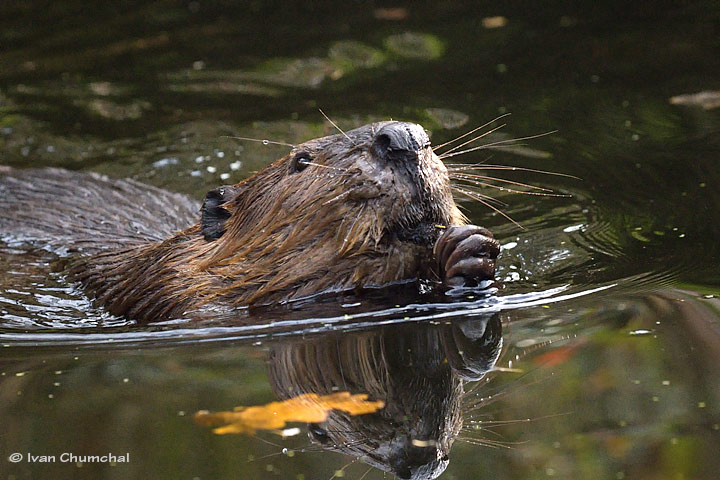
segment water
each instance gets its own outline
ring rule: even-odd
[[[542,175],[525,170],[491,172],[509,180],[547,187],[564,196],[534,196],[487,190],[522,228],[477,202],[459,199],[471,221],[491,229],[504,246],[498,274],[502,287],[491,295],[468,292],[440,298],[422,293],[326,299],[248,317],[245,311],[193,323],[173,320],[143,327],[105,314],[52,269],[55,253],[11,243],[0,244],[0,470],[5,478],[353,478],[384,478],[371,457],[352,462],[364,444],[379,451],[410,428],[434,427],[440,451],[450,459],[432,471],[444,478],[717,478],[720,442],[720,278],[718,166],[720,147],[720,109],[669,101],[678,95],[717,90],[720,59],[716,53],[719,11],[713,3],[644,5],[565,3],[518,7],[459,1],[383,10],[363,4],[253,4],[235,7],[219,3],[165,2],[93,6],[74,1],[50,6],[10,4],[0,7],[0,163],[17,167],[50,166],[128,177],[198,198],[217,185],[237,182],[288,151],[276,142],[295,143],[336,131],[318,109],[344,129],[390,118],[422,123],[437,146],[506,112],[504,133],[514,138],[558,131],[523,143],[522,148],[483,150],[452,158],[451,162],[502,164],[575,176]],[[356,417],[352,427],[366,439],[335,450],[309,443],[307,423],[291,424],[302,433],[285,439],[269,431],[252,436],[216,435],[191,420],[196,411],[259,405],[290,395],[289,388],[329,387],[302,369],[318,364],[326,378],[388,398],[387,416]],[[60,460],[62,455],[129,455],[129,461],[112,464]],[[387,376],[374,384],[353,369],[368,360]],[[506,26],[486,29],[483,18],[505,16]],[[368,434],[371,427],[386,433],[385,442]],[[17,464],[4,460],[15,452],[24,456]],[[491,330],[494,335],[484,345],[478,338]],[[250,143],[232,136],[271,140]],[[415,441],[432,437],[415,432]]]

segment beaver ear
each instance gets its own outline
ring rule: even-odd
[[[202,231],[205,239],[209,241],[217,239],[221,237],[225,231],[225,222],[232,214],[222,206],[234,199],[242,188],[234,186],[223,186],[210,191],[206,195],[201,210],[201,221]]]

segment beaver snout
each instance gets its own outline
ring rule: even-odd
[[[430,143],[428,136],[422,127],[416,124],[401,122],[388,122],[377,131],[373,143],[373,150],[378,159],[389,161],[409,161],[416,160],[420,151],[425,148],[429,147]]]
[[[405,480],[435,479],[447,468],[449,461],[445,454],[440,460],[437,447],[425,446],[423,447],[415,446],[407,439],[399,445],[395,445],[393,451],[390,456],[389,461],[392,471],[399,478]]]

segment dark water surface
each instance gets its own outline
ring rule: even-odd
[[[657,2],[650,4],[562,2],[508,6],[495,2],[434,2],[390,8],[381,4],[321,2],[154,2],[7,2],[0,6],[0,164],[21,167],[51,166],[132,178],[198,198],[219,184],[235,183],[287,152],[286,147],[233,140],[234,135],[294,143],[336,132],[317,109],[321,108],[343,129],[390,118],[422,123],[437,146],[506,112],[505,127],[487,142],[558,131],[511,148],[487,149],[455,157],[449,162],[501,164],[571,175],[545,175],[525,170],[488,172],[513,181],[545,186],[564,196],[521,195],[487,188],[521,228],[479,203],[458,198],[472,223],[489,227],[504,246],[498,273],[502,286],[492,294],[469,292],[440,298],[417,294],[334,298],[248,316],[246,311],[193,323],[173,320],[145,327],[105,314],[51,268],[56,252],[28,248],[7,238],[0,252],[0,478],[192,478],[370,479],[400,477],[459,479],[591,478],[712,479],[720,472],[720,96],[700,104],[679,95],[720,91],[720,8],[716,2]],[[383,412],[351,418],[335,413],[325,425],[296,424],[301,434],[285,438],[268,431],[253,436],[217,435],[193,422],[193,412],[263,404],[304,392],[329,393],[336,390],[365,392],[388,403]],[[129,455],[129,463],[65,462],[63,455]],[[23,455],[17,464],[7,460],[15,452]]]

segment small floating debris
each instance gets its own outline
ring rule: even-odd
[[[694,94],[686,94],[670,97],[669,102],[674,105],[695,106],[699,106],[706,110],[708,110],[720,107],[720,91],[702,91]]]
[[[386,38],[384,42],[387,49],[398,56],[411,59],[428,60],[439,58],[445,52],[445,46],[439,38],[430,34],[423,34],[412,32],[406,32],[401,34],[392,35]]]
[[[169,157],[167,158],[163,158],[160,160],[156,161],[151,165],[155,168],[160,168],[165,167],[171,165],[175,165],[179,163],[179,159],[176,157]]]
[[[482,19],[482,26],[487,29],[501,28],[507,25],[508,21],[506,17],[502,16],[495,16],[491,17],[486,17]]]
[[[289,428],[281,430],[281,436],[285,438],[288,437],[295,436],[301,433],[301,432],[300,428],[294,427],[293,428]]]
[[[408,9],[401,7],[393,7],[389,8],[377,8],[373,10],[373,15],[376,19],[383,20],[397,21],[406,19],[408,16]]]
[[[563,232],[567,233],[571,233],[573,232],[582,230],[584,226],[583,224],[579,224],[577,225],[569,226],[563,229]]]

